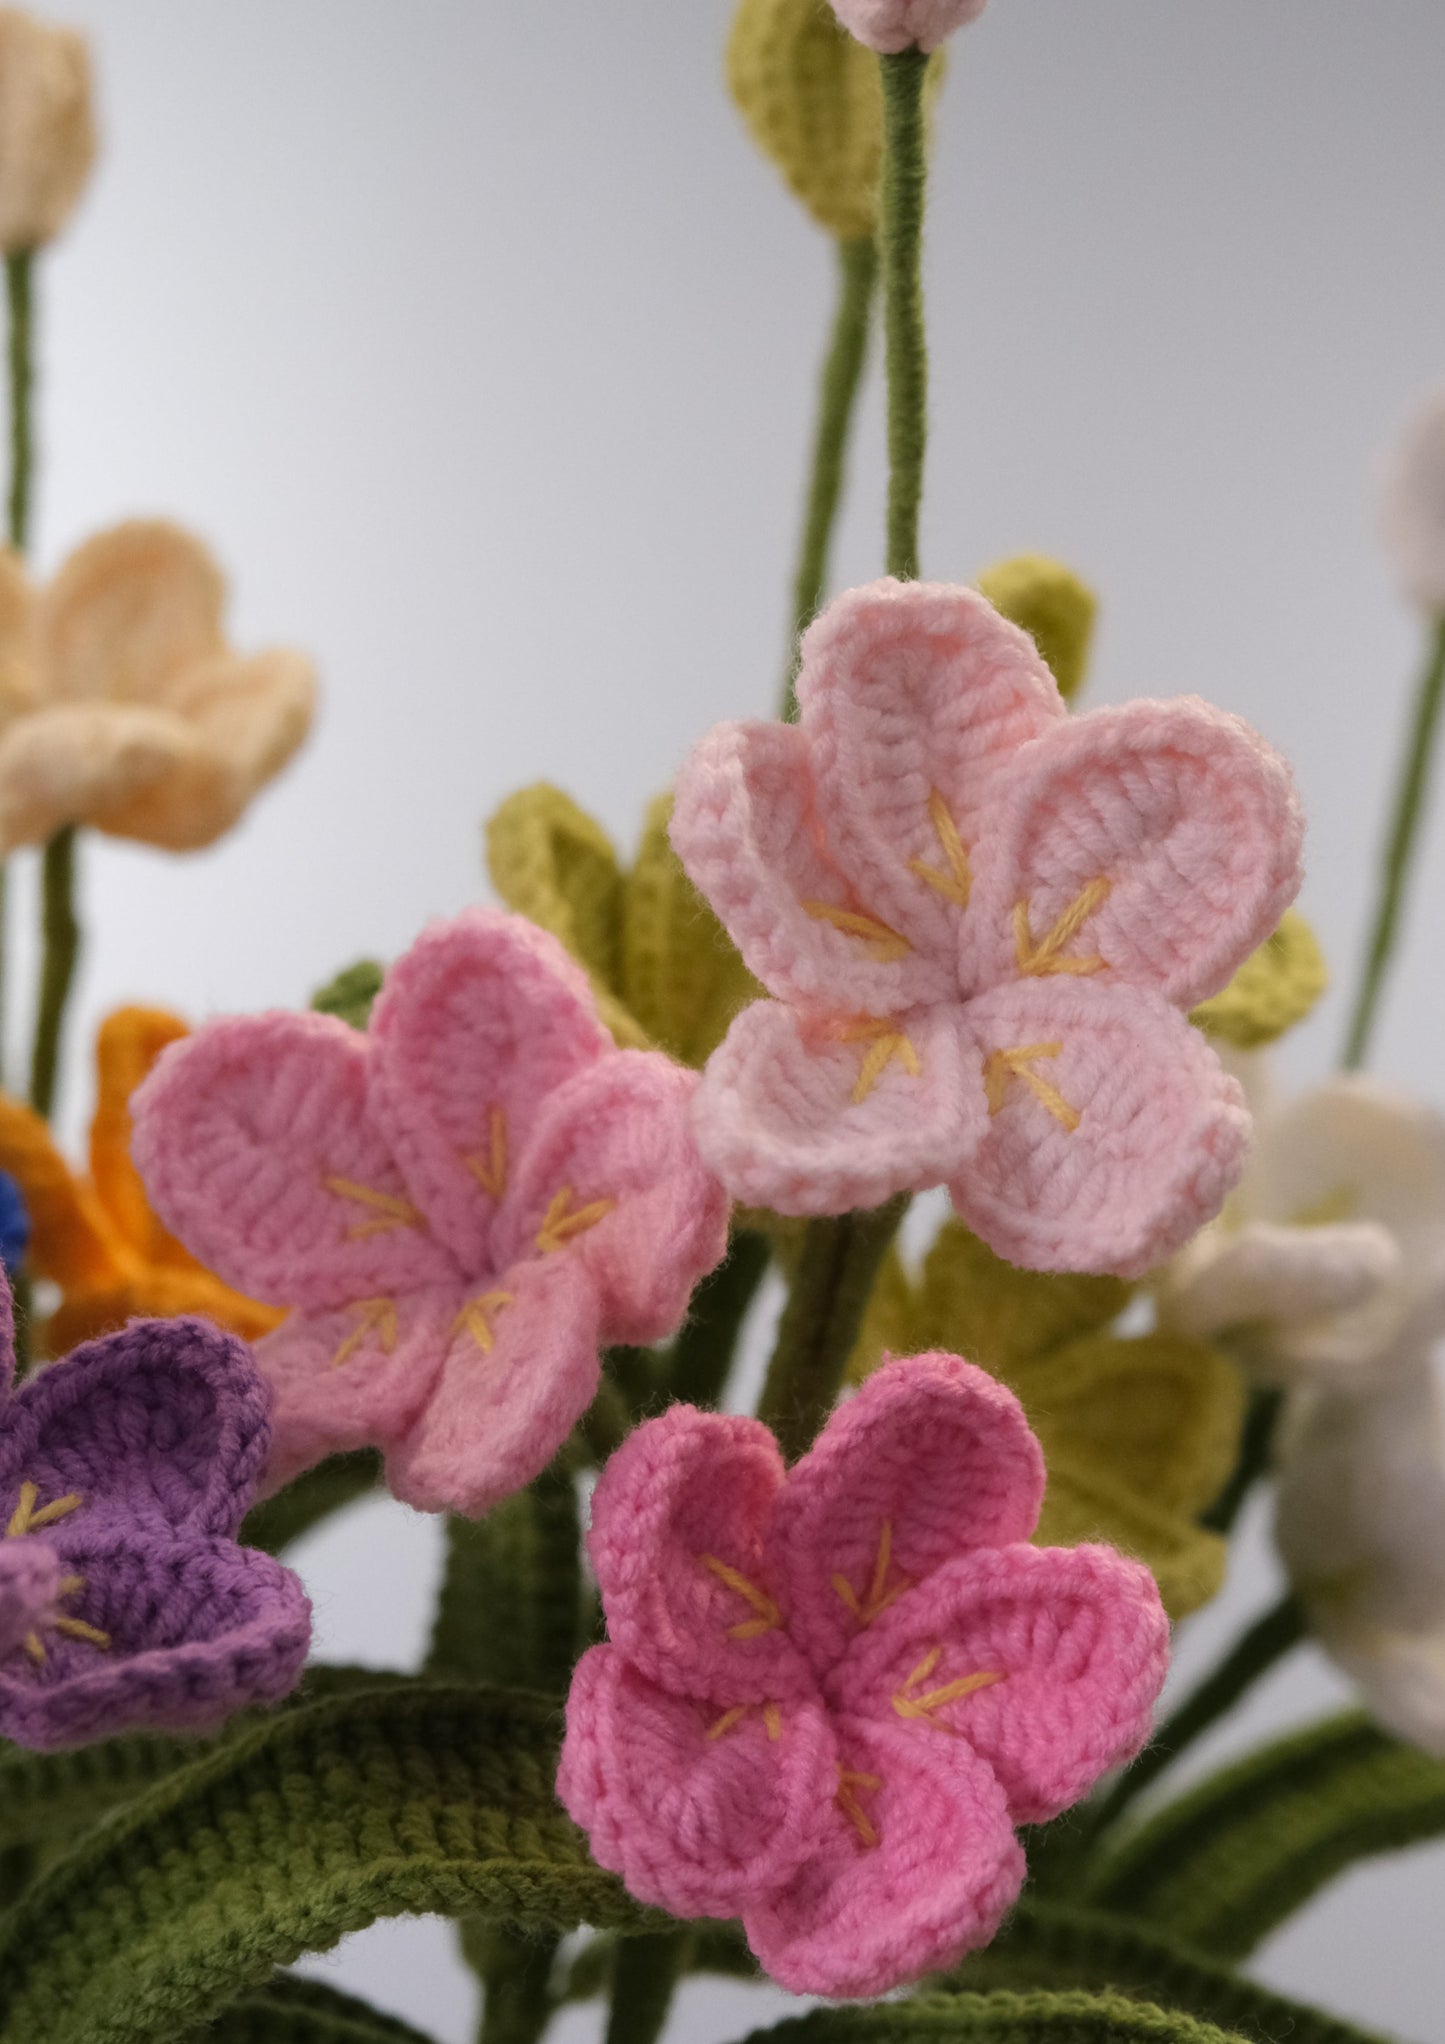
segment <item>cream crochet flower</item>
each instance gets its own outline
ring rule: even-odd
[[[259,789],[281,769],[307,735],[315,703],[314,670],[305,655],[284,648],[245,657],[229,649],[222,630],[225,582],[209,552],[195,537],[165,522],[129,521],[95,536],[76,549],[44,590],[32,590],[17,556],[0,552],[0,854],[46,839],[63,826],[77,823],[177,851],[207,846],[235,823]]]
[[[19,8],[0,8],[0,251],[7,255],[37,247],[51,240],[66,223],[86,183],[96,154],[88,47],[79,32],[41,22]]]

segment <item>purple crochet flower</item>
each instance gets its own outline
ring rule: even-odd
[[[269,1393],[244,1343],[201,1320],[135,1321],[118,1334],[91,1342],[15,1390],[12,1310],[7,1289],[0,1289],[0,1735],[37,1750],[58,1749],[134,1728],[207,1729],[245,1704],[279,1700],[299,1679],[310,1637],[310,1605],[297,1578],[272,1557],[237,1545],[235,1535],[253,1498],[270,1439]]]

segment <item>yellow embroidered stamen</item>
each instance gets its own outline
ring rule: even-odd
[[[950,1703],[1004,1679],[1002,1672],[982,1671],[958,1678],[921,1695],[912,1694],[918,1684],[927,1680],[937,1667],[942,1657],[942,1647],[934,1647],[919,1663],[891,1699],[895,1712],[902,1718],[923,1721],[940,1730],[951,1732],[952,1728],[938,1720],[936,1713]]]
[[[846,1044],[866,1042],[868,1046],[852,1096],[853,1104],[863,1104],[895,1056],[911,1078],[921,1076],[922,1067],[916,1048],[906,1034],[886,1020],[868,1018],[842,1028],[835,1039]]]
[[[83,1501],[82,1494],[71,1493],[39,1509],[35,1509],[39,1494],[37,1485],[30,1481],[22,1482],[17,1503],[5,1533],[6,1538],[19,1537],[39,1528],[52,1524],[79,1508]]]
[[[488,1157],[471,1154],[464,1157],[464,1162],[481,1187],[492,1199],[500,1201],[504,1195],[508,1176],[508,1144],[506,1118],[503,1108],[494,1105],[490,1111],[490,1148]]]
[[[62,1598],[74,1594],[84,1586],[84,1578],[76,1573],[62,1577],[57,1587],[57,1596]]]
[[[942,794],[935,788],[930,793],[928,808],[931,821],[945,855],[949,870],[945,873],[918,858],[908,860],[909,870],[944,897],[961,908],[967,908],[971,892],[971,869],[967,850],[962,842],[952,815]]]
[[[876,1848],[880,1842],[879,1833],[857,1799],[856,1789],[875,1791],[882,1787],[882,1778],[873,1774],[840,1768],[836,1800],[838,1807],[852,1824],[867,1848]]]
[[[346,1231],[348,1240],[365,1239],[401,1227],[414,1227],[422,1225],[422,1216],[406,1198],[374,1190],[341,1177],[329,1176],[321,1181],[326,1190],[374,1210],[374,1218],[350,1226]]]
[[[109,1649],[112,1644],[111,1635],[81,1620],[62,1615],[55,1618],[52,1622],[55,1630],[68,1636],[83,1640],[102,1649]]]
[[[33,1631],[26,1635],[23,1643],[25,1651],[37,1666],[44,1666],[46,1659],[46,1649],[38,1633]]]
[[[889,1519],[882,1521],[878,1552],[870,1585],[865,1595],[861,1599],[847,1578],[840,1573],[835,1573],[832,1578],[833,1587],[844,1603],[862,1626],[868,1626],[910,1586],[907,1578],[903,1578],[890,1588],[886,1585],[891,1562],[892,1527]]]
[[[1046,935],[1036,945],[1031,933],[1027,900],[1017,902],[1013,914],[1017,969],[1026,976],[1076,975],[1088,976],[1104,968],[1107,962],[1100,956],[1070,957],[1062,955],[1064,946],[1076,936],[1083,925],[1098,909],[1111,891],[1111,880],[1101,877],[1090,882],[1057,919]]]
[[[707,1729],[706,1736],[707,1741],[714,1741],[722,1737],[736,1725],[745,1715],[750,1706],[738,1705],[727,1710]]]
[[[490,1318],[504,1307],[514,1302],[514,1294],[499,1290],[486,1293],[465,1303],[452,1324],[451,1332],[453,1336],[464,1329],[469,1334],[482,1354],[490,1353],[494,1344],[494,1336]]]
[[[912,947],[906,938],[879,919],[867,914],[815,900],[801,901],[802,908],[811,918],[827,923],[845,934],[860,939],[879,962],[894,962],[910,954]]]
[[[330,1368],[342,1367],[373,1332],[377,1334],[379,1346],[384,1354],[391,1354],[395,1349],[398,1329],[395,1301],[388,1297],[379,1297],[357,1302],[351,1310],[360,1316],[358,1324],[340,1343],[331,1360]]]
[[[574,1195],[572,1187],[565,1186],[553,1197],[535,1240],[537,1248],[544,1253],[554,1253],[575,1237],[596,1225],[614,1208],[616,1202],[609,1198],[595,1200],[573,1212],[568,1212]]]
[[[777,1704],[769,1703],[764,1706],[762,1713],[768,1740],[775,1743],[781,1737],[782,1729],[781,1711]]]
[[[757,1615],[728,1628],[728,1636],[740,1640],[758,1637],[778,1627],[781,1622],[781,1614],[774,1600],[742,1574],[712,1555],[702,1555],[701,1561],[715,1576],[744,1600]]]
[[[1010,1079],[1017,1078],[1027,1085],[1043,1107],[1071,1133],[1079,1127],[1081,1115],[1053,1085],[1028,1067],[1035,1059],[1056,1057],[1062,1052],[1063,1043],[1056,1041],[996,1050],[987,1059],[983,1073],[989,1116],[996,1116],[1003,1108]]]

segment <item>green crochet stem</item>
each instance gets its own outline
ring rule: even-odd
[[[34,320],[33,315],[34,251],[19,251],[6,257],[10,461],[8,497],[8,541],[19,554],[27,549],[31,517],[33,453]],[[0,862],[0,1079],[2,1083],[8,967],[8,879],[6,866]]]
[[[505,1501],[479,1522],[452,1516],[447,1519],[447,1557],[427,1665],[427,1673],[439,1678],[462,1678],[565,1696],[582,1642],[579,1511],[573,1477],[560,1458],[531,1485]]]
[[[665,2024],[678,1979],[685,1963],[690,1932],[684,1927],[619,1940],[613,1964],[611,2000],[604,2044],[656,2044]]]
[[[878,268],[877,245],[871,236],[838,242],[838,297],[830,341],[823,368],[802,539],[794,582],[792,627],[781,715],[785,721],[795,721],[798,708],[795,690],[800,636],[820,608],[827,586],[831,546],[844,478],[848,444],[867,355],[870,322]]]
[[[485,1987],[477,2044],[536,2044],[547,2028],[557,2007],[550,1984],[559,1941],[555,1932],[527,1935],[504,1924],[491,1924],[473,1917],[460,1926],[463,1951]]]
[[[852,2044],[964,2044],[1245,2044],[1239,2035],[1182,2012],[1150,2006],[1114,1992],[1067,1991],[1059,1993],[928,1994],[900,2002],[822,2009],[752,2034],[745,2044]]]
[[[253,1508],[244,1523],[239,1538],[244,1543],[275,1555],[339,1510],[378,1489],[381,1472],[380,1457],[369,1449],[330,1457],[304,1473],[278,1493]]]
[[[1402,760],[1376,906],[1362,978],[1343,1056],[1345,1069],[1356,1069],[1366,1062],[1388,966],[1395,947],[1400,918],[1426,807],[1431,760],[1438,733],[1442,698],[1445,694],[1445,617],[1435,620],[1428,658],[1419,683],[1405,753]]]
[[[203,2031],[181,2040],[181,2044],[247,2044],[432,2044],[432,2040],[411,2025],[320,1982],[280,1974],[268,1984],[244,1995]]]
[[[791,1462],[806,1451],[825,1422],[838,1395],[881,1260],[893,1238],[907,1206],[907,1195],[900,1195],[880,1208],[808,1222],[758,1408],[758,1417],[775,1430],[785,1457]]]
[[[80,945],[80,932],[74,906],[76,829],[72,824],[59,830],[45,846],[42,867],[42,960],[30,1078],[30,1105],[48,1121],[54,1106],[66,1010],[73,983]]]
[[[926,190],[924,85],[929,59],[922,51],[912,49],[880,58],[884,104],[885,139],[881,194],[880,226],[888,398],[889,491],[887,517],[887,571],[900,579],[915,579],[919,571],[919,526],[927,429],[927,364],[922,281],[922,243]]]
[[[716,1406],[726,1386],[742,1324],[767,1271],[772,1253],[767,1238],[757,1231],[734,1228],[726,1258],[694,1291],[687,1318],[673,1345],[667,1364],[669,1387],[674,1400],[705,1407]]]
[[[1283,1401],[1282,1393],[1273,1387],[1256,1387],[1251,1392],[1236,1466],[1220,1495],[1202,1516],[1201,1523],[1205,1529],[1226,1536],[1232,1531],[1242,1508],[1257,1481],[1266,1474],[1270,1466],[1275,1434]]]

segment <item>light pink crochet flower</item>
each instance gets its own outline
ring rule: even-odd
[[[880,53],[896,53],[914,46],[931,52],[959,27],[975,19],[983,10],[987,0],[831,0],[835,14],[856,39]]]
[[[656,1053],[617,1050],[598,1020],[585,976],[554,940],[521,918],[478,909],[430,927],[388,975],[366,1035],[329,1016],[277,1013],[216,1021],[169,1049],[133,1100],[134,1152],[157,1213],[205,1263],[258,1298],[294,1309],[255,1352],[277,1395],[271,1489],[328,1453],[374,1443],[385,1449],[391,1490],[420,1509],[481,1513],[542,1470],[596,1392],[601,1343],[653,1341],[676,1326],[695,1281],[723,1255],[728,1202],[697,1158],[687,1121],[695,1077]]]
[[[771,1433],[757,1421],[677,1407],[638,1429],[608,1463],[593,1499],[590,1547],[612,1641],[585,1654],[573,1681],[557,1791],[604,1866],[620,1874],[634,1895],[680,1916],[741,1917],[754,1953],[776,1981],[798,1993],[876,1995],[989,1941],[1018,1892],[1026,1868],[1013,1826],[1052,1818],[1143,1743],[1167,1663],[1168,1627],[1151,1575],[1105,1546],[1045,1550],[1028,1545],[1044,1490],[1043,1458],[1015,1397],[992,1377],[951,1355],[932,1354],[886,1366],[844,1407],[789,1474]]]
[[[1274,926],[1299,885],[1302,824],[1286,766],[1246,724],[1195,699],[1140,701],[1071,718],[1031,640],[970,589],[887,580],[840,597],[806,633],[799,684],[800,726],[755,722],[715,727],[680,774],[671,835],[684,865],[775,999],[745,1008],[705,1070],[694,1113],[703,1154],[738,1199],[789,1214],[835,1213],[946,1182],[966,1223],[1009,1261],[1039,1269],[1109,1269],[1136,1276],[1164,1259],[1218,1209],[1242,1169],[1249,1126],[1242,1094],[1184,1012],[1219,989]]]

